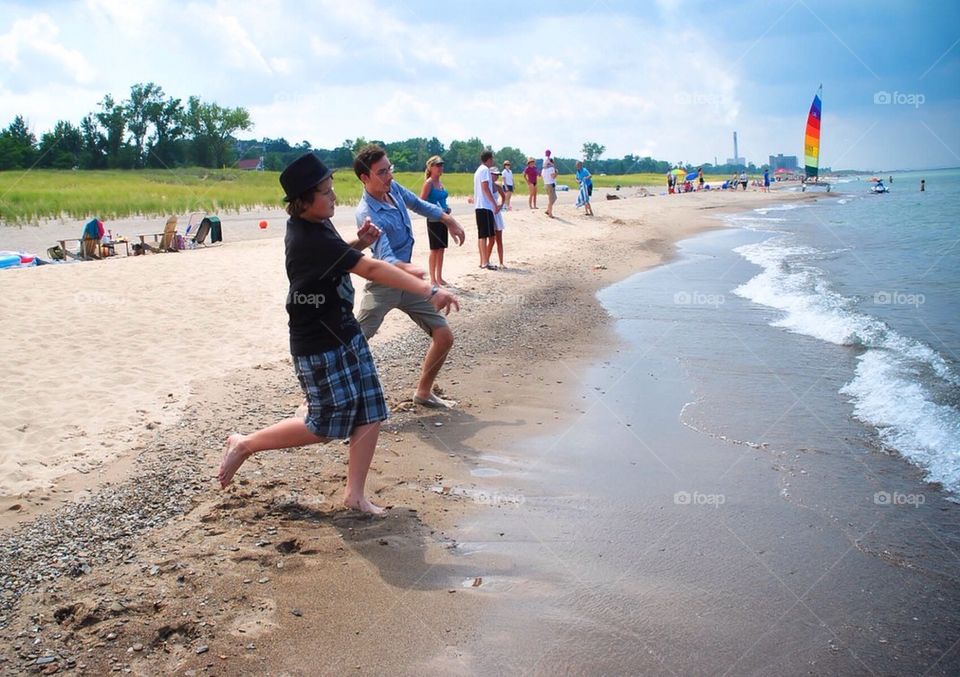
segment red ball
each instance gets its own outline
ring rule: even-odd
[[[268,226],[268,222],[265,220],[261,220],[259,223],[259,228],[262,229],[266,229]]]

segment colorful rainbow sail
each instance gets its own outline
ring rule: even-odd
[[[822,88],[821,84],[813,100],[807,120],[805,136],[805,173],[807,178],[817,178],[819,165],[822,105],[821,100]]]

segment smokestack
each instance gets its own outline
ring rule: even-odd
[[[735,163],[739,163],[738,144],[737,137],[737,133],[735,130],[733,133],[733,140],[734,152],[733,157]]]

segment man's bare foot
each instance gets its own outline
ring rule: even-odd
[[[228,437],[227,444],[227,448],[222,460],[217,477],[223,489],[228,486],[232,480],[233,476],[250,454],[245,445],[245,437],[240,434],[233,434]]]
[[[348,495],[344,500],[344,506],[350,509],[358,510],[362,512],[375,515],[380,516],[385,514],[385,509],[375,505],[363,496],[359,499],[355,500]]]

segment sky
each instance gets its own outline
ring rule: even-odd
[[[243,138],[280,138],[331,149],[358,137],[388,141],[437,136],[444,144],[476,136],[495,149],[510,145],[538,158],[548,148],[561,157],[579,157],[585,141],[604,145],[606,158],[632,154],[694,165],[733,157],[732,133],[738,131],[740,155],[759,165],[771,154],[802,155],[806,115],[818,86],[823,85],[822,167],[876,169],[960,167],[960,3],[953,0],[846,2],[808,0],[693,2],[681,0],[486,3],[363,0],[257,1],[98,0],[13,2],[0,0],[0,128],[22,114],[38,137],[61,119],[77,124],[108,94],[122,101],[135,83],[155,82],[168,95],[185,100],[191,95],[226,106],[247,108],[255,125]]]

